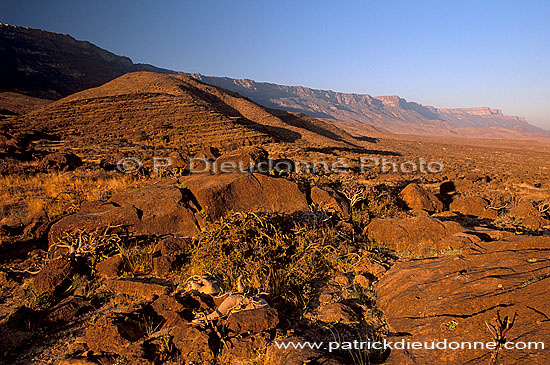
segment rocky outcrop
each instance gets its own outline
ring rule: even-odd
[[[210,175],[194,175],[180,179],[181,183],[185,185],[196,201],[199,211],[204,210],[209,220],[214,221],[222,217],[231,211],[253,211],[276,212],[290,214],[300,211],[308,211],[309,207],[305,196],[300,190],[297,184],[287,180],[274,178],[260,174],[240,173],[235,173],[220,174],[214,177]]]
[[[497,212],[494,210],[488,209],[489,203],[488,201],[481,197],[459,196],[450,204],[449,209],[451,211],[460,213],[464,215],[490,219],[495,219],[497,216]]]
[[[410,342],[439,340],[456,341],[492,341],[491,336],[484,322],[494,323],[498,310],[503,316],[513,317],[517,312],[517,320],[506,337],[508,341],[542,341],[550,336],[549,305],[547,298],[547,289],[550,282],[550,265],[548,261],[550,250],[550,237],[515,236],[496,242],[477,242],[466,255],[400,262],[393,266],[376,286],[377,305],[383,312],[392,335],[388,341],[399,341],[404,339]],[[479,363],[489,362],[492,352],[488,350],[411,350],[392,350],[387,364],[445,363],[450,364]],[[498,363],[522,363],[543,364],[550,362],[550,353],[546,350],[502,350],[498,353]]]
[[[57,242],[65,233],[77,230],[103,232],[109,227],[123,228],[135,235],[159,235],[172,234],[177,236],[192,237],[199,233],[209,222],[215,221],[232,211],[249,212],[275,212],[289,214],[309,210],[305,194],[301,192],[297,184],[290,181],[258,174],[242,173],[218,174],[220,175],[200,174],[181,178],[180,183],[168,182],[129,189],[115,195],[106,203],[90,203],[83,205],[77,213],[66,216],[51,226],[48,236],[50,244]]]
[[[451,221],[441,221],[437,219],[428,217],[413,217],[415,218],[389,219],[374,219],[365,229],[365,233],[377,242],[385,245],[392,250],[403,252],[409,252],[415,254],[427,254],[432,250],[438,250],[450,248],[460,248],[461,244],[460,241],[442,240],[445,238],[466,230],[458,223]]]

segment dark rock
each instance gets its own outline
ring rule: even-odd
[[[259,363],[263,352],[267,347],[269,336],[267,333],[260,333],[260,334],[248,336],[241,339],[232,339],[226,343],[217,359],[217,363],[222,364],[254,364]]]
[[[51,170],[58,171],[73,171],[78,167],[82,165],[82,160],[76,155],[70,152],[56,152],[47,155],[40,161],[37,168],[42,171],[47,171]]]
[[[33,283],[35,291],[38,295],[45,294],[53,295],[57,291],[65,284],[70,276],[76,272],[77,267],[74,261],[61,258],[48,262],[36,276]]]
[[[514,207],[509,211],[510,216],[517,218],[536,217],[540,217],[541,213],[538,209],[534,207],[532,203],[527,201],[521,203]]]
[[[105,353],[109,353],[118,354],[123,356],[128,355],[134,355],[138,352],[140,347],[138,343],[133,344],[146,334],[139,322],[129,319],[123,319],[116,316],[106,315],[101,317],[91,326],[86,329],[85,340],[88,348],[98,354]]]
[[[181,359],[185,361],[185,363],[209,364],[213,364],[215,360],[214,354],[210,346],[210,337],[206,333],[190,325],[182,326],[173,327],[170,332],[175,347],[180,351]]]
[[[82,298],[72,296],[64,299],[59,303],[49,309],[46,318],[47,322],[69,322],[79,315],[91,310],[95,309],[89,302]]]
[[[118,277],[122,270],[124,266],[124,258],[120,255],[115,255],[104,260],[96,264],[95,267],[97,274],[104,278],[108,279],[112,279]]]
[[[352,308],[347,305],[343,303],[329,303],[327,304],[322,304],[318,309],[316,318],[320,321],[330,323],[339,323],[348,325],[355,324],[359,324],[359,318],[356,312]]]
[[[183,304],[179,303],[176,299],[170,296],[162,294],[152,303],[152,307],[157,314],[163,316],[163,313],[168,312],[180,312],[185,308]]]
[[[172,237],[168,237],[163,239],[156,244],[154,248],[154,254],[158,253],[162,256],[168,256],[176,254],[184,248],[189,246],[189,241],[181,238]]]
[[[275,328],[279,322],[277,310],[270,308],[259,308],[257,309],[245,310],[231,314],[226,321],[226,326],[229,331],[235,334],[251,333],[252,334],[270,330]]]
[[[534,230],[538,230],[550,225],[550,221],[542,217],[537,217],[529,216],[522,219],[522,225],[529,229]]]

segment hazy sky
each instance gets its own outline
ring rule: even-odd
[[[165,1],[56,1],[0,0],[0,22],[21,25],[69,34],[78,39],[88,40],[105,49],[128,56],[135,62],[150,63],[160,67],[209,75],[225,76],[339,91],[385,95],[397,94],[409,100],[440,107],[462,107],[485,106],[502,109],[505,114],[524,116],[533,124],[550,129],[550,1],[491,1],[411,1],[320,1],[283,1],[277,0],[227,1],[185,0]]]

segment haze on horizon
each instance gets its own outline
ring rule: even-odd
[[[516,1],[387,1],[383,2],[361,1],[336,2],[332,1],[278,1],[273,3],[253,1],[222,2],[214,1],[193,2],[172,0],[163,2],[130,1],[81,3],[63,0],[52,3],[33,0],[22,2],[1,2],[0,7],[0,22],[70,34],[77,39],[89,41],[110,51],[128,56],[135,62],[150,63],[159,67],[208,75],[244,78],[275,83],[374,95],[398,95],[412,101],[443,108],[486,106],[503,110],[503,114],[523,116],[533,124],[550,130],[550,2],[540,0]]]

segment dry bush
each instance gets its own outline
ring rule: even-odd
[[[314,227],[302,222],[296,217],[289,217],[273,214],[235,213],[215,224],[208,230],[203,232],[196,238],[191,256],[189,274],[213,274],[223,278],[225,289],[233,288],[239,275],[246,275],[250,281],[249,288],[257,292],[266,292],[273,297],[273,301],[280,310],[293,314],[301,315],[315,295],[317,287],[323,283],[332,271],[349,272],[367,255],[375,255],[369,251],[370,245],[360,236],[350,236],[335,229],[329,224],[318,225]]]

